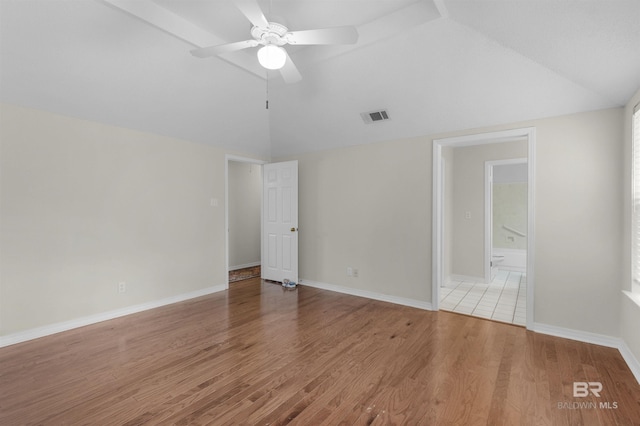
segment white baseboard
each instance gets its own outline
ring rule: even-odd
[[[261,261],[256,261],[258,262],[253,262],[239,265],[231,266],[229,267],[229,271],[235,271],[235,270],[247,268],[252,267],[259,266],[261,265]]]
[[[598,345],[618,349],[621,355],[629,367],[632,373],[640,385],[640,363],[622,339],[614,337],[593,333],[565,328],[538,323],[534,323],[532,330],[539,333]]]
[[[560,327],[538,323],[534,323],[532,330],[539,333],[589,343],[607,347],[618,348],[622,339],[599,334]]]
[[[618,348],[623,358],[632,372],[639,384],[640,384],[640,361],[635,357],[633,353],[627,345],[622,339],[621,344],[619,348]]]
[[[526,267],[522,268],[524,267],[514,266],[500,265],[498,269],[506,271],[517,272],[525,273],[526,271]]]
[[[140,312],[226,290],[227,285],[218,285],[195,291],[158,300],[85,317],[36,328],[0,337],[0,348],[84,326]],[[599,334],[565,328],[538,323],[534,323],[532,330],[539,333],[618,349],[636,379],[640,384],[640,363],[622,339]],[[302,279],[299,284],[325,290],[397,304],[427,310],[433,310],[431,303],[423,301],[341,286]]]
[[[313,281],[305,279],[301,279],[299,284],[307,286],[336,292],[356,296],[407,306],[427,310],[433,310],[431,303],[423,301],[407,298],[395,296],[374,292],[336,285]]]
[[[452,274],[447,278],[448,282],[455,281],[464,281],[468,282],[470,281],[475,282],[479,282],[483,283],[485,282],[485,278],[483,277],[479,277],[469,276],[457,274]]]
[[[0,336],[0,347],[4,347],[34,339],[89,325],[116,318],[191,299],[221,291],[226,290],[227,285],[218,285],[191,292],[178,295],[154,301],[144,303],[84,317],[40,327],[4,336]]]

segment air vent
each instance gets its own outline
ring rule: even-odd
[[[389,120],[390,118],[387,110],[376,110],[378,111],[373,111],[361,113],[361,116],[364,122],[367,124]]]

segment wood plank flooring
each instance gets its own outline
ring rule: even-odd
[[[520,327],[444,312],[432,312],[300,286],[294,291],[284,290],[278,285],[255,279],[233,283],[227,291],[0,349],[0,425],[28,424],[63,425],[87,424],[110,425],[171,424],[181,425],[286,424],[312,425],[391,424],[428,425],[640,425],[640,388],[617,350],[528,332]],[[573,398],[573,382],[602,382],[601,397]]]
[[[229,271],[228,275],[229,277],[229,283],[231,283],[261,276],[261,264],[256,266],[248,267]]]

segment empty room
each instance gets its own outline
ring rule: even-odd
[[[140,425],[391,424],[424,425],[640,425],[640,5],[637,0],[348,0],[0,0],[0,425]]]

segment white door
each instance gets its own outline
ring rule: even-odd
[[[261,273],[263,279],[282,282],[284,278],[298,283],[298,161],[289,161],[280,163],[264,164],[263,169],[263,215],[262,262]]]

